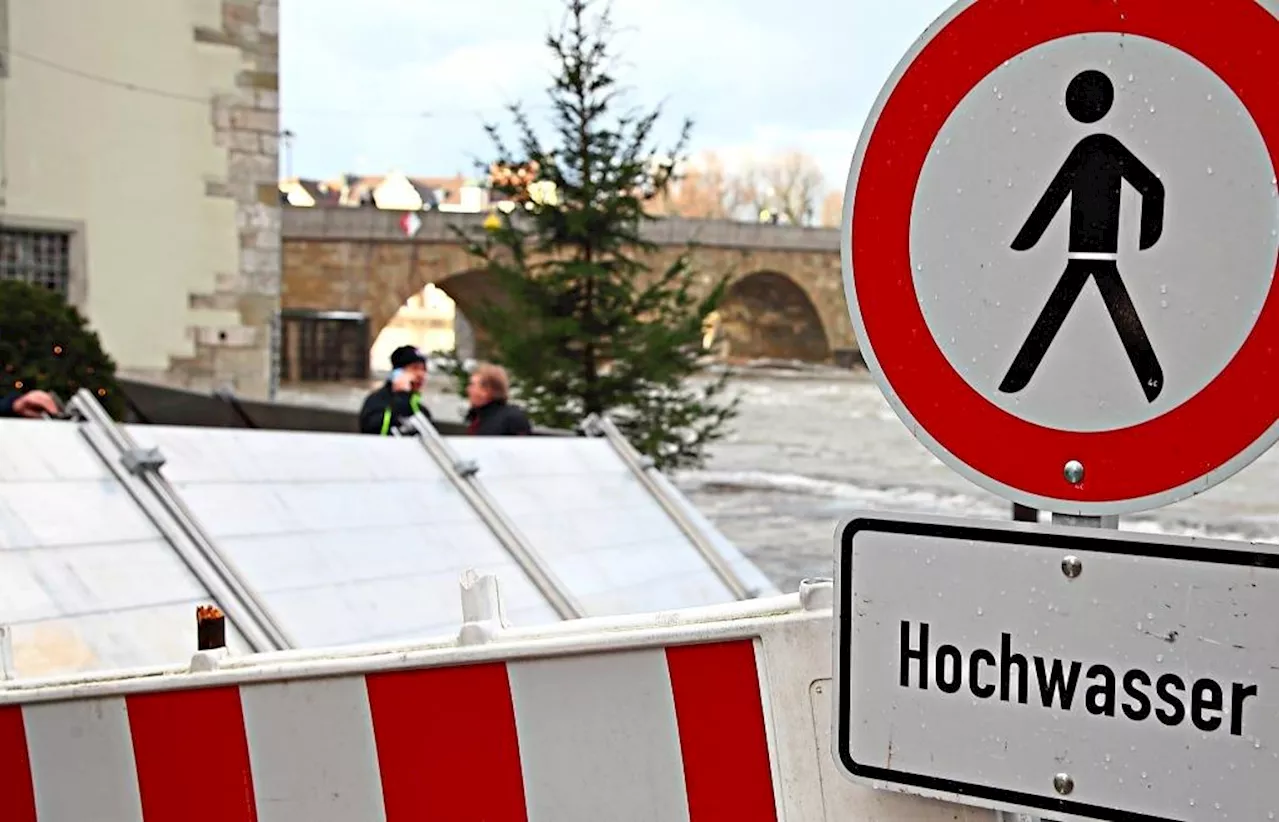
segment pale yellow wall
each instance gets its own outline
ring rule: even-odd
[[[9,0],[9,47],[80,72],[168,92],[183,99],[140,92],[97,82],[15,56],[4,89],[3,111],[6,219],[38,218],[83,223],[88,299],[83,307],[107,350],[123,369],[166,369],[171,358],[193,355],[192,327],[237,326],[237,312],[190,309],[191,294],[214,293],[216,275],[236,275],[239,257],[235,201],[206,196],[206,181],[227,178],[226,150],[215,146],[209,97],[234,90],[242,59],[236,50],[195,43],[195,25],[219,26],[220,4],[214,0]]]

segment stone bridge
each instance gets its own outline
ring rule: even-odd
[[[839,237],[837,230],[718,221],[667,219],[649,225],[647,237],[660,247],[646,262],[659,271],[687,250],[705,289],[726,273],[730,278],[729,293],[719,313],[720,335],[727,356],[848,362],[856,359],[856,344],[846,306],[841,279]],[[282,308],[355,311],[367,315],[374,336],[390,321],[408,297],[432,283],[450,295],[461,313],[494,296],[493,276],[478,268],[450,226],[479,229],[484,215],[432,212],[418,213],[423,223],[414,237],[408,238],[399,226],[403,213],[369,208],[283,208],[283,261]]]

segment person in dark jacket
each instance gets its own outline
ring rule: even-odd
[[[508,403],[509,382],[505,370],[499,366],[490,364],[480,364],[471,375],[467,387],[467,395],[470,406],[466,416],[468,434],[484,436],[527,435],[532,434],[532,427],[524,411],[518,407]]]
[[[33,390],[25,392],[15,392],[0,396],[0,417],[38,418],[46,413],[52,416],[59,413],[57,403],[53,396],[43,391]]]
[[[427,377],[427,358],[414,346],[401,346],[393,351],[391,357],[392,374],[385,383],[366,398],[359,415],[359,426],[362,433],[386,436],[406,418],[420,411],[430,420],[432,416],[420,396]]]

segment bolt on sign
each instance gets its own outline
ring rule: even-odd
[[[1235,0],[1183,5],[1152,0],[1044,4],[1005,0],[977,0],[956,4],[920,38],[881,92],[858,145],[847,185],[843,258],[846,293],[856,331],[871,372],[897,414],[942,461],[981,487],[1028,506],[1069,514],[1108,515],[1157,508],[1202,491],[1242,469],[1277,441],[1277,107],[1275,3]]]
[[[846,191],[842,265],[851,318],[868,367],[891,406],[922,444],[956,472],[1010,501],[1083,521],[1156,508],[1204,491],[1248,465],[1277,442],[1280,316],[1277,312],[1278,15],[1276,0],[1109,0],[1105,2],[1029,3],[1024,0],[959,0],[928,28],[895,69],[872,109],[854,155]],[[1037,525],[909,518],[854,517],[837,532],[833,755],[843,774],[874,785],[1057,819],[1142,820],[1277,819],[1277,547]]]

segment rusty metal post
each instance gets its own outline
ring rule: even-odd
[[[1037,509],[1017,503],[1012,503],[1012,518],[1014,521],[1027,522],[1037,522],[1039,513]]]
[[[210,651],[225,648],[226,644],[225,616],[221,610],[214,605],[197,606],[196,612],[197,626],[197,651]]]

